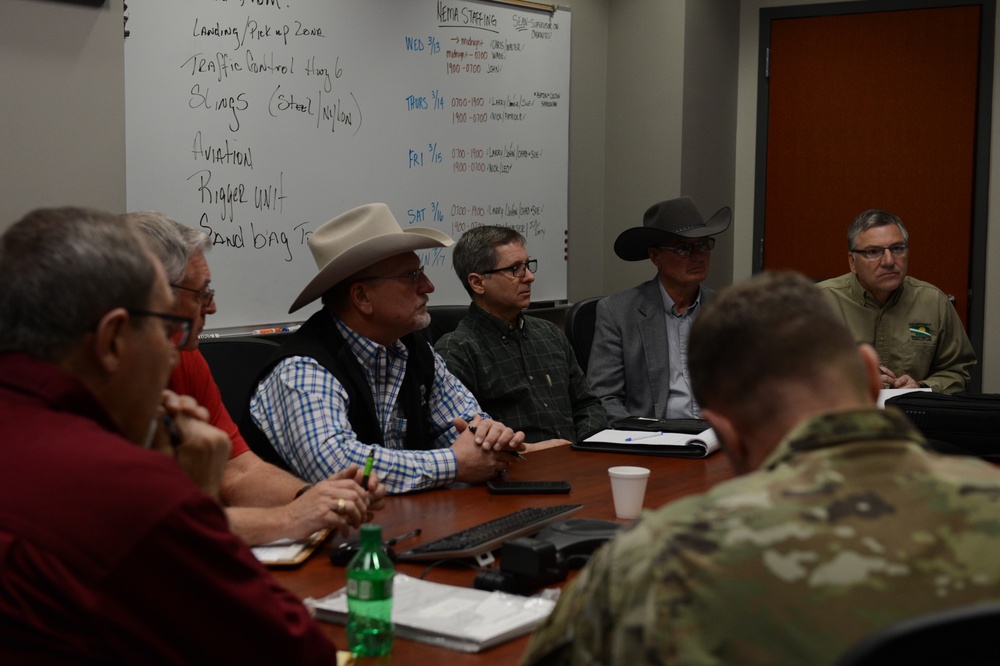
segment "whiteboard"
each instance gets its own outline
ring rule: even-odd
[[[208,322],[209,329],[271,326],[306,319],[319,305],[288,315],[288,307],[317,270],[306,242],[318,225],[357,205],[385,201],[402,226],[431,226],[458,238],[465,230],[481,224],[511,225],[526,236],[529,255],[540,260],[533,301],[558,301],[566,298],[570,36],[570,11],[549,13],[471,0],[129,0],[125,49],[127,206],[130,211],[159,210],[182,223],[206,230],[214,242],[208,258],[219,310]],[[418,252],[435,289],[430,305],[463,304],[469,300],[451,268],[450,248]]]

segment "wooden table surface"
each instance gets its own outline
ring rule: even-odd
[[[567,445],[528,453],[528,460],[513,465],[508,475],[513,480],[568,480],[573,488],[568,495],[491,495],[484,486],[453,487],[409,495],[388,497],[386,508],[376,516],[375,522],[381,525],[385,540],[420,527],[421,535],[400,543],[396,548],[404,550],[523,508],[561,504],[582,504],[583,508],[571,516],[615,520],[607,468],[618,465],[635,465],[649,468],[651,472],[644,499],[644,508],[654,508],[685,495],[700,492],[733,475],[723,452],[717,452],[706,459],[688,459],[575,451]],[[391,656],[380,660],[366,658],[358,663],[429,664],[437,660],[448,665],[483,664],[517,664],[526,647],[528,636],[477,654],[468,654],[397,638]],[[338,537],[326,541],[302,566],[289,570],[274,569],[278,581],[301,598],[324,596],[344,586],[346,579],[344,567],[332,565],[328,556],[330,549],[344,540]],[[437,566],[426,574],[427,581],[470,587],[478,569],[455,566]],[[340,649],[347,649],[346,632],[343,626],[322,622],[324,630]],[[428,562],[397,563],[397,571],[418,578],[426,571]]]

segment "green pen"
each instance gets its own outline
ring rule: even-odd
[[[374,464],[375,456],[375,446],[372,444],[365,464],[362,484],[362,488],[367,491],[371,472]]]

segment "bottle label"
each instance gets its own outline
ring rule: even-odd
[[[390,577],[384,580],[361,580],[349,578],[347,582],[347,592],[349,597],[363,601],[382,600],[392,598],[393,588],[393,578]]]

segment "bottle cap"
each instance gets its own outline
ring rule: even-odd
[[[363,524],[360,528],[361,543],[363,547],[374,548],[378,548],[382,546],[382,530],[380,525],[374,524]]]

